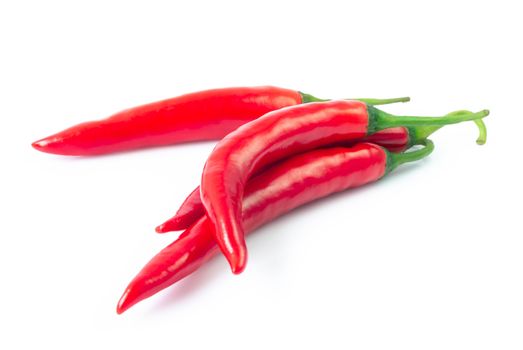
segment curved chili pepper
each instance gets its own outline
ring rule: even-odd
[[[370,142],[384,147],[391,152],[401,152],[427,138],[433,133],[442,127],[440,126],[426,126],[424,127],[398,127],[385,129],[363,138],[360,142]],[[164,233],[174,231],[185,230],[190,226],[205,213],[205,209],[201,200],[200,193],[199,185],[184,201],[174,216],[155,228],[157,233]],[[474,120],[479,130],[479,135],[476,142],[481,145],[485,144],[486,140],[486,127],[482,119]],[[450,115],[469,114],[473,112],[465,110],[461,110],[448,114]]]
[[[269,221],[297,207],[328,195],[377,180],[402,163],[418,160],[430,154],[433,149],[433,143],[427,140],[425,148],[412,152],[396,154],[388,152],[385,148],[369,143],[361,143],[350,148],[342,147],[319,149],[295,156],[273,166],[250,180],[246,187],[243,200],[242,217],[244,228],[249,232]],[[214,239],[214,226],[204,214],[175,241],[164,249],[149,261],[129,284],[119,301],[116,311],[120,314],[135,304],[153,295],[185,277],[196,270],[205,262],[218,252],[218,247]]]
[[[160,146],[186,142],[219,139],[238,127],[271,111],[289,106],[321,100],[311,95],[288,89],[268,86],[246,87],[215,89],[192,93],[136,107],[119,112],[105,119],[81,123],[35,142],[31,145],[37,150],[48,153],[80,156],[105,154],[147,147]],[[409,101],[408,97],[391,99],[359,99],[373,105]]]
[[[384,147],[393,152],[402,152],[420,140],[426,139],[429,135],[429,130],[422,130],[416,131],[416,128],[396,127],[379,131],[360,140],[362,142],[370,142]],[[162,224],[156,227],[156,232],[161,233],[183,230],[189,227],[203,215],[205,214],[205,209],[201,200],[200,193],[200,186],[192,191],[182,204],[174,216]],[[440,127],[430,127],[430,134]]]
[[[262,167],[291,155],[322,146],[359,139],[382,129],[400,126],[423,126],[432,125],[437,126],[484,118],[488,111],[463,115],[438,117],[403,117],[394,116],[358,101],[331,101],[305,104],[271,112],[236,129],[219,142],[210,155],[203,170],[201,185],[201,198],[208,216],[215,227],[215,237],[222,252],[229,262],[233,273],[239,274],[244,270],[247,260],[247,252],[241,220],[241,203],[245,184],[251,175]]]

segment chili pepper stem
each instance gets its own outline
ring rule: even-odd
[[[432,153],[434,149],[434,145],[432,141],[428,139],[426,139],[419,142],[418,144],[425,146],[418,150],[399,153],[392,153],[387,151],[387,164],[386,173],[390,172],[400,165],[405,163],[417,161],[426,157]]]
[[[408,147],[419,144],[421,142],[426,139],[435,132],[443,127],[444,126],[434,126],[429,126],[408,127],[409,133],[409,142]]]
[[[370,105],[384,105],[388,104],[409,102],[410,101],[410,97],[401,97],[397,98],[382,99],[366,98],[356,98],[352,100],[362,101]]]
[[[482,119],[479,119],[474,121],[479,129],[480,133],[476,141],[477,144],[479,145],[483,145],[486,143],[487,137],[487,133],[486,126],[483,121]]]
[[[410,143],[411,146],[419,143],[423,140],[427,138],[433,133],[441,128],[443,126],[435,125],[430,125],[428,126],[409,127]],[[474,121],[479,131],[479,135],[476,141],[477,145],[482,145],[486,143],[486,127],[482,119],[476,119]],[[466,110],[453,111],[447,115],[455,115],[472,114],[473,112]]]
[[[447,115],[439,117],[402,116],[395,116],[368,105],[369,119],[369,124],[368,133],[370,134],[383,129],[401,126],[409,127],[420,126],[441,126],[475,120],[484,118],[489,115],[489,111],[485,110],[475,113],[451,113]]]
[[[302,103],[319,102],[325,102],[330,100],[328,99],[322,99],[314,96],[310,94],[305,93],[300,91],[299,94],[301,95],[302,99]]]
[[[346,100],[354,100],[363,102],[369,105],[383,105],[396,103],[403,102],[409,102],[411,97],[400,97],[398,98],[379,99],[371,98],[349,98]],[[324,102],[331,101],[328,99],[321,99],[314,96],[306,93],[300,92],[302,99],[302,103],[319,102]]]

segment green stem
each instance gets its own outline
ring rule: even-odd
[[[410,97],[401,97],[397,98],[382,99],[366,98],[356,98],[351,100],[356,100],[364,102],[368,104],[369,105],[383,105],[396,103],[403,102],[408,102],[410,101]]]
[[[410,101],[410,97],[402,97],[398,98],[379,99],[371,98],[350,98],[346,100],[355,100],[363,102],[369,105],[383,105],[396,103],[401,102],[406,102]],[[331,101],[328,99],[321,99],[307,93],[299,92],[302,98],[302,103],[318,102],[322,102]]]
[[[398,153],[387,152],[387,166],[386,173],[390,172],[400,165],[405,163],[417,161],[426,157],[432,153],[434,149],[434,145],[432,141],[428,139],[419,142],[425,147],[414,151]]]
[[[370,106],[368,107],[369,121],[368,134],[384,129],[401,126],[407,127],[420,126],[441,126],[475,120],[485,118],[489,113],[488,109],[475,113],[462,113],[456,114],[452,113],[448,115],[440,117],[399,116],[395,116]]]
[[[421,126],[417,127],[409,127],[409,133],[410,145],[418,144],[421,141],[429,137],[433,133],[441,128],[443,126]],[[477,141],[476,139],[477,144],[481,145],[485,144],[486,140],[486,127],[482,119],[478,119],[474,121],[479,131],[479,135]],[[455,115],[472,114],[472,112],[467,110],[460,110],[452,112],[447,115]]]
[[[325,102],[330,100],[328,99],[321,99],[309,94],[301,92],[299,92],[302,98],[302,103],[319,102]]]
[[[421,142],[426,139],[435,132],[443,127],[444,126],[419,126],[417,127],[408,127],[409,135],[409,147],[413,145],[419,144]]]
[[[480,132],[480,133],[476,141],[477,144],[479,145],[483,145],[486,143],[487,137],[487,131],[486,126],[483,121],[482,119],[479,119],[474,121],[478,127]]]

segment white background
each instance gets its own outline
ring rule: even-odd
[[[180,348],[251,349],[298,346],[352,349],[521,349],[523,345],[523,243],[521,219],[521,158],[523,57],[521,35],[523,28],[518,1],[338,1],[299,1],[244,1],[138,2],[2,1],[0,7],[0,150],[1,154],[0,287],[0,349]],[[472,123],[448,127],[432,137],[438,147],[430,159],[402,169],[378,183],[306,206],[262,228],[248,240],[251,260],[242,276],[232,276],[224,259],[219,256],[195,274],[119,316],[114,312],[117,301],[132,276],[159,250],[175,239],[175,235],[157,236],[152,229],[172,214],[186,194],[198,184],[201,168],[214,143],[191,144],[92,158],[69,158],[38,153],[29,146],[31,142],[79,122],[100,118],[127,107],[207,88],[268,84],[291,88],[328,98],[412,96],[412,102],[385,108],[395,114],[441,115],[456,109],[490,109],[488,144],[475,146],[476,129]]]

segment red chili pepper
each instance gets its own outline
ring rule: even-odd
[[[360,139],[379,130],[400,126],[412,126],[443,125],[482,118],[489,114],[486,110],[473,114],[439,117],[397,117],[357,101],[331,101],[294,106],[271,112],[236,129],[219,142],[209,157],[204,168],[201,183],[201,198],[208,216],[215,227],[215,237],[222,252],[226,257],[234,273],[240,273],[244,270],[247,260],[247,252],[241,220],[241,201],[243,197],[244,187],[250,176],[264,166],[292,155],[326,145]]]
[[[418,141],[426,139],[429,135],[441,127],[438,126],[425,129],[421,129],[400,127],[385,129],[368,136],[358,141],[374,143],[384,147],[393,152],[402,152]],[[200,193],[200,186],[192,191],[182,204],[176,214],[171,218],[156,228],[156,232],[163,233],[187,229],[205,213],[205,209],[201,200]]]
[[[104,119],[82,123],[35,142],[31,145],[37,150],[53,154],[82,156],[112,153],[146,147],[159,146],[195,141],[220,139],[236,128],[271,111],[298,104],[321,100],[311,95],[292,90],[269,86],[249,87],[215,89],[192,93],[140,106],[122,111]],[[398,102],[406,102],[410,98],[380,99],[360,99],[371,104],[384,104]]]
[[[298,155],[276,164],[250,180],[246,187],[242,207],[242,219],[246,232],[250,232],[265,223],[297,207],[328,195],[377,180],[402,163],[418,160],[430,154],[434,145],[427,139],[425,148],[413,152],[394,154],[379,146],[368,143],[358,144],[350,148],[342,147],[319,149]],[[151,259],[130,283],[121,297],[116,312],[121,313],[140,301],[151,296],[178,281],[196,270],[205,262],[218,252],[218,247],[214,239],[214,226],[204,214],[175,241]]]
[[[424,127],[399,127],[384,129],[355,142],[370,142],[384,147],[391,152],[401,152],[407,149],[412,145],[417,143],[427,138],[434,132],[438,130],[442,126],[426,126]],[[184,201],[175,215],[164,223],[156,227],[156,232],[163,233],[187,229],[189,227],[206,212],[201,199],[199,185]],[[480,133],[476,142],[481,145],[486,143],[486,127],[483,121],[481,119],[473,121],[477,124]],[[462,110],[448,114],[450,115],[470,114],[470,111]]]

